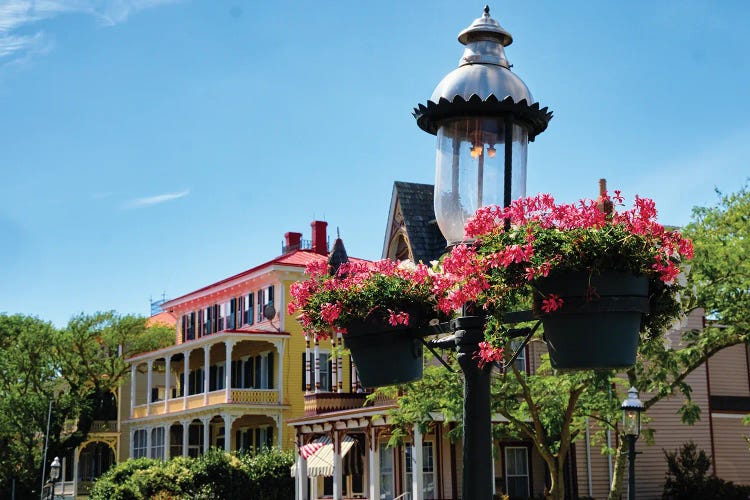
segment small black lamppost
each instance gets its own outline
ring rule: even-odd
[[[60,476],[61,466],[59,458],[55,457],[50,466],[51,495],[50,496],[51,499],[54,500],[55,496],[55,485]]]
[[[529,90],[520,78],[510,71],[511,66],[505,55],[504,48],[512,43],[512,37],[489,13],[489,7],[485,6],[483,15],[459,34],[458,41],[466,46],[457,68],[442,79],[427,103],[418,105],[413,114],[422,130],[437,136],[437,153],[434,201],[437,223],[450,246],[464,241],[464,223],[479,207],[490,205],[509,206],[512,200],[525,195],[527,144],[546,128],[553,114],[535,102]],[[464,375],[464,424],[462,497],[474,500],[490,500],[493,492],[493,468],[490,399],[490,364],[480,369],[477,362],[478,343],[484,340],[484,317],[476,313],[471,304],[466,304],[463,316],[450,322],[454,335],[431,344],[442,348],[455,347],[458,353],[457,358]]]
[[[623,402],[621,406],[623,413],[623,431],[628,440],[629,479],[628,484],[628,500],[635,500],[636,496],[635,471],[635,461],[636,455],[635,444],[640,434],[641,426],[641,414],[645,409],[643,404],[638,398],[638,390],[632,386],[628,392],[628,396]]]

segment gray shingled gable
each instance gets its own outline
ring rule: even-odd
[[[427,184],[410,183],[397,181],[394,184],[396,195],[400,204],[414,261],[427,263],[438,258],[445,252],[446,242],[435,220],[433,196],[435,186]]]

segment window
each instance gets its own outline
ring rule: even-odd
[[[328,352],[319,352],[319,386],[321,391],[331,391],[332,380],[331,363],[330,356]]]
[[[425,500],[435,498],[435,478],[433,452],[433,442],[423,442],[422,448],[423,460],[422,472],[423,480],[423,495]],[[414,464],[413,453],[413,445],[408,445],[404,447],[405,453],[405,467],[406,477],[404,490],[411,491],[412,477],[412,472]]]
[[[264,311],[265,313],[265,306],[275,304],[275,286],[272,285],[264,289],[257,290],[257,321],[260,322],[265,320]]]
[[[141,429],[135,431],[133,435],[133,458],[146,457],[148,452],[147,447],[147,432],[145,429]]]
[[[156,459],[164,459],[165,445],[165,432],[163,427],[158,427],[151,430],[151,444],[150,457]]]
[[[213,365],[209,367],[209,391],[213,391],[225,389],[225,380],[224,363],[219,365]]]
[[[251,293],[246,296],[244,307],[244,323],[250,325],[254,324],[254,295],[255,294]]]
[[[528,460],[528,449],[525,447],[505,447],[504,451],[505,455],[506,492],[511,500],[522,499],[528,498],[530,494]]]
[[[393,449],[388,447],[386,443],[380,443],[379,448],[380,468],[379,472],[380,478],[380,494],[379,498],[382,500],[393,500],[395,491],[394,484],[394,464]]]
[[[518,352],[518,355],[514,362],[514,366],[520,371],[526,372],[526,356],[527,346],[524,346],[524,348]],[[523,342],[520,340],[511,340],[511,348],[514,352],[519,349]]]
[[[254,361],[255,365],[254,388],[259,389],[269,389],[273,388],[273,352],[269,352],[254,357]]]
[[[240,429],[235,432],[235,446],[237,450],[252,451],[258,452],[264,448],[269,448],[273,447],[273,435],[274,437],[273,427],[269,426],[262,426],[264,427],[250,428],[244,428]]]
[[[213,318],[214,310],[213,306],[205,309],[204,314],[204,320],[203,335],[208,335],[213,333]]]
[[[188,428],[188,456],[195,458],[197,458],[201,453],[203,441],[204,428],[202,423],[192,422]]]
[[[216,331],[223,331],[225,328],[225,322],[224,320],[227,315],[227,308],[226,303],[222,303],[218,305],[219,307],[219,311],[217,317],[218,318],[217,323],[217,327]]]
[[[182,334],[183,341],[188,340],[193,340],[195,337],[195,326],[196,314],[194,311],[187,314],[183,315],[182,320]]]
[[[188,390],[188,394],[192,395],[204,392],[203,371],[202,367],[189,372]]]
[[[231,330],[236,328],[236,315],[238,300],[237,298],[233,298],[227,302],[225,306],[225,330]]]

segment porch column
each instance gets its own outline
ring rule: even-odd
[[[210,377],[209,367],[210,359],[210,353],[211,345],[206,345],[203,347],[204,351],[204,363],[203,367],[204,369],[203,378],[204,386],[203,390],[204,396],[204,405],[208,405],[208,397]]]
[[[151,455],[152,441],[152,432],[153,428],[152,426],[148,426],[147,428],[146,426],[146,456],[147,458],[151,458],[152,454]]]
[[[136,391],[135,379],[136,377],[136,363],[131,364],[130,385],[130,418],[133,418],[134,414]]]
[[[343,342],[341,333],[336,333],[336,343],[338,355],[335,361],[338,367],[338,376],[337,393],[343,393],[343,381],[344,377],[343,366],[343,359],[341,355],[342,343]]]
[[[135,458],[134,455],[134,438],[136,429],[135,428],[131,426],[130,431],[130,437],[129,454],[129,458]]]
[[[297,498],[300,500],[308,500],[308,489],[307,466],[307,460],[298,452],[297,461],[297,467],[295,480],[297,489]]]
[[[277,344],[278,358],[277,367],[278,383],[277,387],[278,393],[278,403],[283,405],[284,399],[284,388],[283,377],[284,359],[285,341],[283,340]]]
[[[232,364],[232,354],[234,345],[234,341],[225,341],[225,402],[231,402],[231,386]]]
[[[412,498],[415,500],[423,500],[423,436],[418,427],[415,423],[413,433],[414,437],[413,441],[412,458]]]
[[[314,342],[314,373],[313,380],[315,394],[320,392],[320,361],[319,342],[317,337]]]
[[[338,387],[340,378],[343,374],[340,375],[337,360],[337,358],[332,356],[333,352],[335,351],[336,343],[337,333],[334,333],[330,340],[331,344],[331,350],[329,355],[329,359],[331,363],[331,385],[330,392],[338,392]]]
[[[74,459],[73,482],[73,498],[77,498],[78,476],[78,472],[80,456],[80,447],[76,447],[74,454]]]
[[[182,425],[183,430],[182,441],[182,457],[188,457],[189,435],[189,428],[191,421],[189,420],[181,420],[180,422]]]
[[[362,393],[364,392],[358,375],[358,371],[356,366],[352,357],[350,355],[350,368],[351,376],[353,380],[353,386],[354,392],[358,393]]]
[[[150,407],[152,400],[151,393],[152,389],[153,375],[153,360],[147,360],[147,389],[146,393],[147,399],[147,405],[146,414],[150,416]]]
[[[316,477],[312,477],[310,483],[311,483],[310,490],[310,499],[318,499],[318,478]]]
[[[280,411],[278,414],[272,417],[274,421],[276,429],[277,443],[278,449],[282,449],[283,444],[282,435],[282,415]]]
[[[164,434],[165,432],[164,441],[164,456],[163,458],[165,461],[170,459],[171,447],[171,423],[164,426]]]
[[[232,431],[232,425],[234,418],[233,416],[227,413],[224,413],[221,415],[224,421],[224,449],[227,453],[231,451]]]
[[[338,431],[334,431],[333,448],[333,500],[342,500],[342,472],[343,468],[340,443],[341,439]]]
[[[304,369],[305,371],[304,375],[305,385],[305,392],[310,394],[311,390],[311,360],[310,339],[308,334],[305,334],[305,345],[306,343],[305,352],[305,365]]]
[[[203,424],[203,454],[207,453],[210,447],[210,434],[209,432],[210,428],[210,424],[211,416],[207,417],[201,417],[201,421]]]
[[[191,350],[187,350],[184,354],[183,381],[182,380],[183,403],[183,410],[187,409],[187,400],[189,393],[189,370]]]
[[[164,378],[165,382],[164,414],[168,413],[168,402],[170,398],[171,374],[171,355],[167,355],[165,358],[165,374]]]
[[[374,499],[380,498],[380,487],[379,482],[380,478],[379,469],[379,463],[380,459],[379,452],[379,448],[377,440],[377,433],[375,428],[372,428],[368,437],[369,443],[368,472],[369,494],[369,498]]]

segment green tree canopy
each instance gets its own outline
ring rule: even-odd
[[[64,456],[66,451],[77,447],[87,436],[100,399],[116,389],[129,369],[125,357],[167,345],[173,340],[173,329],[162,325],[147,327],[146,318],[130,315],[120,315],[111,311],[73,317],[65,328],[59,330],[49,323],[34,317],[19,315],[0,315],[0,497],[9,497],[12,480],[19,498],[31,497],[40,488],[44,438],[47,434],[47,422],[50,400],[52,407],[49,429],[49,457]]]

